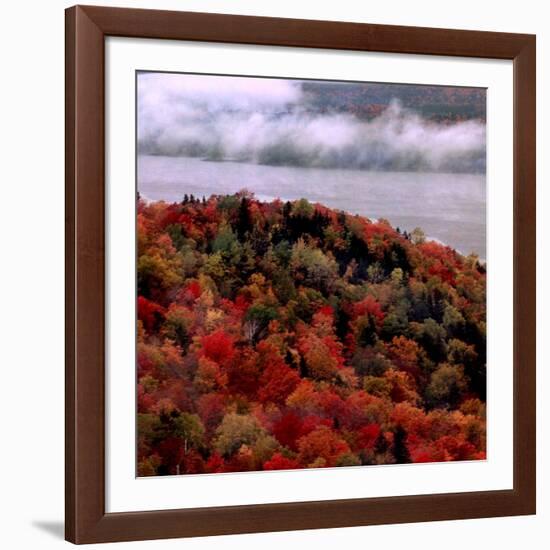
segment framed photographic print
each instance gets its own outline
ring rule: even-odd
[[[209,14],[78,6],[66,11],[66,539],[83,543],[535,514],[535,36],[527,35]]]

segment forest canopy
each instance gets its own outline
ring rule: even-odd
[[[180,203],[137,201],[138,250],[137,259],[138,475],[146,476],[484,459],[486,451],[486,269],[475,256],[464,257],[449,247],[427,240],[420,229],[407,233],[383,220],[375,221],[302,200],[262,202],[246,191],[234,195],[202,197],[184,196]]]

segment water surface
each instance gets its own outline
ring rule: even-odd
[[[292,200],[304,197],[313,202],[319,202],[329,207],[373,218],[385,218],[394,226],[409,231],[420,226],[428,236],[451,246],[464,254],[477,253],[483,260],[486,256],[486,195],[485,176],[478,174],[458,174],[403,172],[375,172],[352,170],[270,166],[235,162],[215,162],[194,158],[139,155],[138,160],[138,191],[149,200],[181,201],[184,194],[192,194],[199,197],[215,194],[231,194],[246,188],[262,200],[284,199]]]

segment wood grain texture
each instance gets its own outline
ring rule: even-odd
[[[525,40],[525,44],[514,60],[514,442],[514,486],[521,494],[526,506],[534,513],[536,505],[536,279],[536,38],[532,36]]]
[[[75,438],[76,434],[75,425],[75,355],[74,351],[75,337],[75,319],[74,312],[76,302],[74,292],[75,254],[75,168],[76,164],[74,143],[75,127],[75,20],[75,11],[68,11],[65,18],[65,133],[66,137],[65,148],[65,442],[65,507],[66,511],[65,526],[65,535],[67,540],[75,540],[75,504],[76,500],[75,489],[76,464],[75,457]]]
[[[101,521],[104,511],[104,331],[105,324],[104,243],[104,37],[100,30],[81,9],[67,11],[68,42],[67,87],[67,112],[66,145],[69,159],[66,173],[67,199],[67,298],[66,302],[67,322],[66,346],[69,351],[67,358],[66,422],[67,498],[70,507],[66,511],[67,536],[73,541],[78,541],[82,530]]]
[[[326,21],[169,11],[116,8],[108,9],[95,6],[82,6],[84,10],[106,35],[250,44],[370,51],[511,59],[517,54],[518,48],[527,35],[487,32]]]
[[[66,11],[66,539],[75,543],[84,543],[351,526],[531,514],[535,512],[535,453],[536,449],[535,356],[535,37],[527,35],[225,15],[77,6]],[[104,47],[105,36],[122,36],[337,49],[508,59],[514,60],[514,397],[514,490],[397,497],[105,514],[105,306]]]

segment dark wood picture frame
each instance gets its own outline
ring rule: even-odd
[[[196,13],[78,6],[66,10],[66,539],[74,543],[86,543],[306,529],[534,514],[536,509],[535,288],[536,251],[535,246],[535,75],[536,41],[533,35],[423,28]],[[105,513],[105,238],[104,43],[107,36],[115,36],[366,51],[457,56],[513,60],[514,72],[514,417],[514,484],[512,490],[306,502],[121,513]]]

